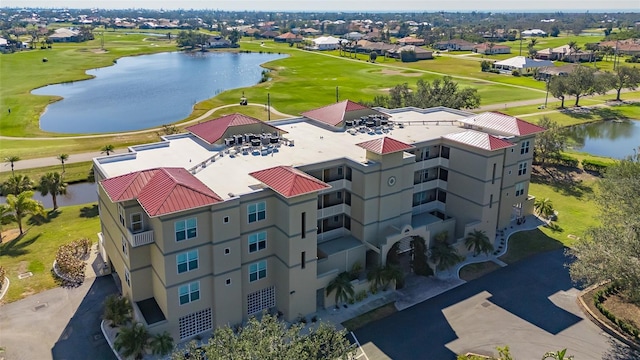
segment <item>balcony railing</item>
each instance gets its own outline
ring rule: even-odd
[[[152,243],[154,242],[154,238],[153,231],[149,230],[141,232],[133,233],[128,229],[128,239],[131,246],[134,247],[140,246]]]

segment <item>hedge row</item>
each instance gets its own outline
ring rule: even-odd
[[[584,170],[596,172],[601,174],[612,164],[605,162],[596,160],[584,159],[583,159],[581,163],[582,165]]]
[[[575,158],[565,154],[561,154],[556,156],[555,156],[550,160],[553,162],[559,165],[565,166],[568,167],[573,167],[577,168],[579,163],[579,160]]]
[[[640,340],[640,330],[631,323],[623,319],[619,319],[612,313],[605,308],[603,304],[606,299],[610,296],[618,293],[620,289],[616,284],[611,284],[605,288],[598,291],[594,294],[594,304],[597,309],[607,318],[612,322],[618,326],[621,330],[635,338],[636,340]]]

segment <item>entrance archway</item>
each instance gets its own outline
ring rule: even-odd
[[[405,275],[406,274],[412,273],[413,249],[411,244],[412,238],[410,235],[401,239],[392,245],[387,255],[385,263],[386,267],[390,265],[399,267]]]

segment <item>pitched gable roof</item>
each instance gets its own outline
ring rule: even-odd
[[[256,124],[257,123],[265,125],[279,131],[281,131],[273,126],[252,117],[237,113],[206,121],[186,128],[190,132],[210,144],[214,143],[222,138],[229,127],[244,125]]]
[[[302,113],[302,115],[310,119],[322,122],[329,125],[336,126],[345,119],[346,113],[353,111],[366,110],[370,110],[372,114],[383,114],[367,107],[349,100],[344,101],[319,108]]]
[[[516,145],[508,141],[504,140],[483,132],[473,130],[469,130],[464,132],[458,133],[446,134],[443,138],[478,148],[491,151],[510,147]]]
[[[331,186],[301,171],[290,166],[279,166],[254,172],[249,174],[269,187],[284,197],[289,198],[318,191],[331,187]]]
[[[477,128],[493,130],[500,133],[517,136],[524,136],[539,133],[545,131],[546,129],[537,125],[525,121],[512,116],[497,112],[487,112],[467,118],[459,120],[460,122]]]
[[[222,201],[220,197],[184,168],[155,168],[157,169],[144,170],[107,179],[100,182],[109,197],[113,202],[118,202],[136,199],[150,217],[154,217],[213,204]]]
[[[384,137],[356,144],[358,146],[367,150],[381,155],[388,154],[396,152],[408,150],[414,148],[414,146],[399,141],[388,137]]]

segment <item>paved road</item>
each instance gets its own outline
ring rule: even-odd
[[[100,329],[101,316],[103,312],[103,301],[107,295],[118,292],[111,276],[95,277],[86,278],[81,286],[74,288],[55,288],[0,307],[0,347],[5,347],[5,353],[0,355],[8,360],[56,359],[64,360],[81,359],[104,360],[116,359],[103,336]]]
[[[579,291],[573,287],[564,264],[567,260],[561,250],[539,255],[516,264],[498,270],[488,275],[367,326],[355,332],[369,359],[434,359],[438,360],[455,359],[457,353],[473,352],[483,354],[493,354],[496,346],[509,345],[515,359],[540,359],[545,352],[568,348],[568,353],[581,360],[612,359],[639,359],[640,355],[615,355],[615,353],[623,354],[625,347],[614,341],[583,315],[575,301]]]

